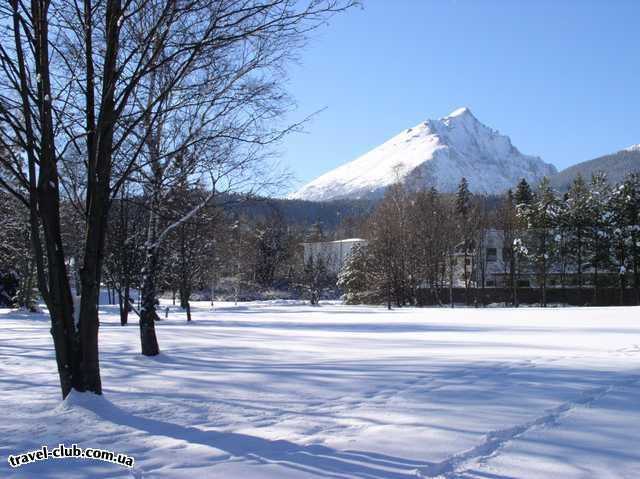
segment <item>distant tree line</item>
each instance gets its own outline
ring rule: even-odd
[[[434,304],[453,304],[452,289],[464,288],[466,304],[478,301],[478,290],[497,285],[494,277],[499,277],[502,288],[509,292],[505,301],[515,306],[519,304],[518,292],[522,287],[538,289],[540,304],[546,305],[548,288],[577,288],[592,296],[589,304],[598,304],[603,288],[618,288],[621,302],[624,290],[633,289],[637,303],[640,285],[640,175],[630,174],[620,184],[610,185],[603,174],[597,173],[588,182],[578,175],[565,195],[555,192],[545,178],[534,189],[523,179],[514,189],[505,193],[495,208],[483,197],[470,194],[466,179],[462,179],[456,195],[441,194],[434,190],[409,192],[400,184],[393,184],[366,223],[364,236],[369,239],[368,245],[356,249],[343,269],[338,282],[348,302],[385,302],[389,307],[416,304],[428,294]],[[487,246],[491,238],[497,238],[500,251]]]

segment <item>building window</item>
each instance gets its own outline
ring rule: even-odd
[[[497,248],[487,248],[486,253],[487,261],[496,261],[497,259]]]
[[[530,287],[530,281],[528,280],[519,280],[518,283],[518,287]]]

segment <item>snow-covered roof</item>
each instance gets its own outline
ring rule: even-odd
[[[344,243],[365,242],[369,241],[368,240],[360,238],[350,238],[348,239],[336,240],[332,241],[328,241],[306,242],[302,243],[305,244],[329,244],[334,243],[332,244]]]

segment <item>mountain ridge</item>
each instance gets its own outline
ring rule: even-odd
[[[586,181],[590,180],[591,175],[597,172],[604,172],[611,184],[616,184],[623,180],[626,174],[633,172],[640,172],[640,143],[623,149],[616,152],[585,161],[569,166],[550,178],[551,185],[555,188],[561,191],[566,191],[570,186],[574,179],[580,174]]]
[[[539,157],[522,154],[512,143],[509,137],[504,135],[480,122],[467,107],[463,107],[438,120],[429,119],[411,128],[406,129],[359,157],[324,174],[290,194],[287,198],[317,201],[353,198],[357,199],[381,197],[388,186],[399,180],[412,189],[435,186],[441,192],[454,192],[462,176],[468,179],[470,190],[476,193],[493,194],[501,193],[512,187],[523,177],[533,184],[537,183],[542,177],[555,175],[557,171],[553,165],[544,162]]]

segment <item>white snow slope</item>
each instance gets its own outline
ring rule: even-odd
[[[153,359],[140,356],[137,324],[118,326],[115,306],[101,307],[101,357],[104,397],[76,393],[61,403],[47,316],[0,310],[0,457],[0,478],[93,478],[116,477],[155,478],[332,478],[389,479],[433,478],[486,479],[529,478],[640,478],[640,308],[402,309],[389,312],[382,308],[325,304],[316,308],[294,303],[281,303],[219,304],[212,313],[205,304],[195,304],[193,324],[187,324],[183,313],[174,308],[157,327],[162,353]],[[134,456],[134,470],[86,459],[53,460],[10,469],[7,456],[60,443],[113,450]]]
[[[466,177],[472,192],[490,194],[503,192],[515,186],[523,177],[531,184],[536,184],[545,176],[550,176],[557,172],[554,166],[544,162],[538,157],[524,155],[515,148],[508,137],[502,135],[478,121],[468,108],[461,108],[439,120],[428,120],[404,131],[364,155],[321,176],[290,195],[289,198],[320,201],[349,198],[380,197],[388,186],[400,180],[412,188],[436,187],[441,192],[454,192],[462,177]]]

